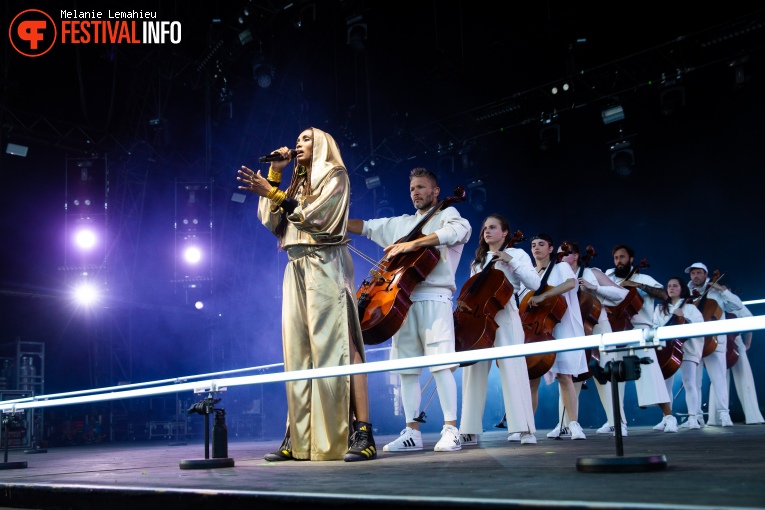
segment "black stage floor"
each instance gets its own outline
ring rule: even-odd
[[[668,463],[666,470],[642,473],[590,473],[577,470],[578,457],[616,456],[615,439],[586,429],[587,441],[546,439],[547,430],[539,431],[537,446],[506,442],[506,433],[496,429],[483,434],[481,444],[450,453],[438,453],[431,451],[438,437],[436,433],[424,433],[425,451],[402,453],[380,453],[377,460],[357,463],[331,462],[295,462],[268,463],[261,457],[278,446],[279,441],[231,442],[228,451],[236,466],[205,470],[180,469],[180,461],[205,458],[203,442],[171,447],[165,442],[128,443],[57,448],[33,455],[11,450],[8,462],[27,462],[28,468],[0,470],[0,506],[8,508],[166,508],[282,508],[300,505],[315,508],[359,507],[364,509],[389,507],[483,508],[765,508],[765,425],[736,425],[730,428],[708,427],[698,431],[682,430],[675,434],[656,432],[649,427],[632,427],[624,441],[624,456],[665,455]],[[387,435],[375,438],[380,448],[395,437]]]

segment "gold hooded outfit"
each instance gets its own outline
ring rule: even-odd
[[[349,342],[354,341],[363,361],[364,351],[356,301],[352,260],[348,248],[347,226],[350,200],[350,182],[336,142],[330,135],[313,127],[313,146],[310,194],[306,194],[305,181],[300,185],[296,196],[297,206],[290,214],[265,197],[260,198],[258,216],[262,223],[280,238],[280,246],[289,254],[283,282],[282,335],[285,371],[290,371],[350,364]],[[341,460],[348,449],[351,394],[349,376],[287,382],[288,422],[294,459]],[[286,220],[286,226],[280,230],[279,223]]]

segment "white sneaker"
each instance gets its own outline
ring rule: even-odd
[[[523,432],[525,433],[520,433],[520,440],[521,444],[537,444],[537,440],[535,434],[533,433]]]
[[[571,421],[569,424],[570,435],[572,440],[582,440],[587,439],[580,425],[575,421]]]
[[[478,445],[479,440],[479,436],[475,434],[460,434],[460,441],[462,446],[474,446]]]
[[[677,421],[675,417],[671,415],[667,415],[664,419],[665,424],[664,431],[665,433],[669,432],[670,433],[678,433],[678,426]]]
[[[693,416],[689,416],[688,420],[682,425],[690,429],[700,429],[700,427],[697,421],[697,419],[695,415],[691,415]]]
[[[383,448],[383,451],[389,452],[410,451],[422,450],[423,446],[421,434],[420,430],[415,430],[409,427],[407,427],[400,432],[400,437],[390,443],[386,444]]]
[[[720,423],[722,427],[732,427],[733,423],[728,412],[721,412],[720,415]]]
[[[521,433],[513,433],[508,435],[507,441],[512,442],[520,442],[521,440]]]
[[[570,437],[570,430],[566,427],[562,427],[560,423],[550,432],[546,434],[548,438],[565,437]]]
[[[597,429],[596,433],[599,434],[609,434],[614,433],[614,427],[608,424],[610,423],[606,422],[605,424],[598,429]]]
[[[461,449],[460,435],[458,430],[456,427],[449,425],[444,425],[441,434],[441,438],[435,446],[434,451],[439,452],[456,451]]]
[[[706,426],[704,420],[702,416],[697,414],[695,417],[695,426],[691,427],[691,423],[690,418],[682,423],[678,428],[694,428],[692,429],[702,428]]]
[[[598,434],[608,434],[615,435],[615,428],[607,423],[600,427],[597,431]],[[627,438],[628,434],[628,430],[626,425],[622,423],[621,428],[622,436]]]
[[[626,425],[622,423],[621,426],[621,433],[622,437],[628,437],[628,429]],[[616,436],[615,431],[614,429],[613,435]]]
[[[660,431],[664,431],[666,426],[666,416],[664,416],[661,422],[653,427],[654,430]]]

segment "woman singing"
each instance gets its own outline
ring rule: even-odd
[[[282,335],[285,372],[364,362],[364,352],[355,296],[352,259],[348,250],[347,226],[350,197],[349,179],[336,142],[330,135],[313,127],[300,133],[295,146],[296,158],[290,183],[285,192],[279,189],[283,169],[292,158],[291,150],[285,146],[276,151],[283,159],[272,163],[267,179],[244,166],[239,171],[239,188],[260,195],[258,215],[262,223],[277,236],[289,259],[284,275],[283,292]],[[366,374],[286,382],[288,405],[288,430],[280,450],[265,457],[271,461],[296,459],[353,461],[375,459],[376,451],[369,420]],[[348,448],[352,414],[357,422]]]

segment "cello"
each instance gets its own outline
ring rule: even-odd
[[[715,270],[712,277],[706,287],[703,293],[699,293],[695,288],[693,292],[694,304],[702,314],[705,322],[715,320],[720,320],[723,316],[723,311],[715,299],[708,299],[707,293],[711,290],[713,284],[720,280],[724,275],[720,274],[719,270]],[[714,352],[719,344],[716,336],[706,336],[704,339],[704,345],[702,351],[702,357],[706,357]]]
[[[665,345],[655,350],[657,361],[662,373],[662,375],[665,380],[674,375],[680,367],[683,359],[683,343],[680,339],[665,340]],[[668,320],[663,326],[682,325],[686,323],[685,318],[674,314]],[[683,300],[681,307],[690,302],[692,297]]]
[[[519,308],[520,315],[525,337],[525,343],[553,340],[552,330],[560,322],[568,308],[565,298],[561,295],[546,299],[533,308],[529,308],[529,302],[532,296],[536,296],[555,288],[546,284],[555,264],[560,262],[563,257],[571,253],[570,246],[564,242],[561,246],[562,251],[557,254],[557,259],[555,263],[551,260],[543,277],[538,290],[534,292],[528,292],[521,301]],[[541,377],[548,372],[555,362],[556,355],[554,352],[542,354],[526,356],[529,379],[535,379]]]
[[[643,300],[636,287],[629,287],[627,296],[621,302],[616,305],[606,307],[609,322],[613,332],[619,332],[633,329],[631,318],[640,311],[643,305]],[[632,268],[632,269],[624,281],[630,280],[635,273],[642,269],[649,267],[647,259],[643,258],[638,266]]]
[[[462,287],[456,302],[456,309],[453,314],[455,327],[455,350],[459,352],[492,347],[495,341],[496,331],[499,327],[494,318],[498,312],[504,308],[514,292],[513,286],[507,279],[502,271],[493,267],[494,263],[499,258],[495,255],[487,265],[479,272],[469,278]],[[502,251],[518,242],[526,240],[520,230],[516,230],[511,239],[505,241],[500,249]],[[463,367],[474,363],[462,363]]]
[[[592,335],[594,327],[598,324],[600,315],[602,310],[602,304],[598,298],[589,292],[583,291],[580,286],[577,293],[585,335]],[[573,382],[583,382],[591,377],[590,362],[594,360],[599,366],[600,362],[600,356],[597,348],[585,348],[585,354],[588,368],[587,372],[573,377]],[[577,279],[582,278],[584,271],[589,265],[593,257],[597,256],[593,246],[586,246],[586,255],[579,260],[579,269],[577,273]]]
[[[577,295],[580,307],[585,335],[592,335],[594,327],[598,324],[600,315],[602,310],[602,304],[598,298],[589,292],[583,291],[579,287]],[[587,246],[586,251],[586,255],[580,259],[580,265],[576,279],[582,278],[585,268],[589,267],[589,263],[593,257],[597,256],[593,246]]]
[[[431,246],[418,249],[412,252],[397,255],[389,260],[381,260],[363,281],[357,292],[358,310],[364,344],[376,345],[385,341],[399,330],[405,319],[412,302],[410,296],[414,288],[425,279],[436,266],[441,256],[436,246]],[[409,242],[425,236],[421,231],[426,223],[439,211],[455,203],[465,201],[466,193],[462,186],[454,189],[454,195],[438,202],[408,234],[395,243]]]
[[[731,333],[727,335],[726,364],[727,369],[731,368],[738,362],[740,355],[738,346],[735,342],[736,338],[741,333]],[[734,319],[738,317],[735,314],[728,312],[724,315],[726,319]]]

